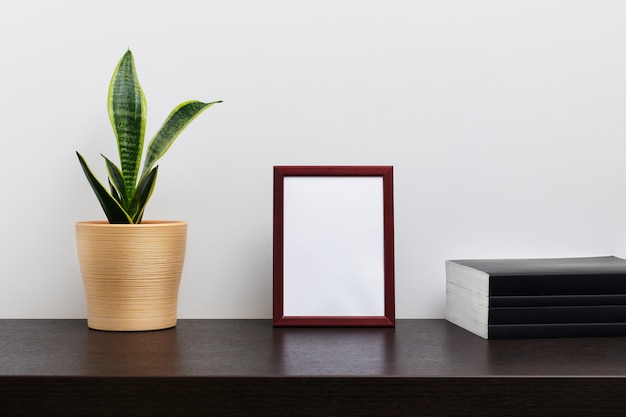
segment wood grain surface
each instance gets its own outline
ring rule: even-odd
[[[272,320],[180,320],[176,328],[150,332],[103,332],[88,329],[85,320],[0,320],[0,416],[431,416],[617,416],[626,408],[626,338],[484,340],[442,320],[398,320],[395,328],[272,328]]]

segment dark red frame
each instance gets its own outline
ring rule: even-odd
[[[273,276],[273,323],[275,327],[395,327],[394,254],[394,219],[393,196],[393,166],[274,166],[274,175]],[[384,316],[284,316],[283,311],[283,286],[284,274],[283,270],[284,192],[284,180],[285,176],[371,176],[382,177],[383,183],[384,271]]]

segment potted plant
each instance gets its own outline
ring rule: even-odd
[[[154,189],[158,170],[156,163],[166,152],[185,127],[205,110],[220,101],[211,102],[187,101],[175,107],[149,143],[141,170],[146,121],[146,100],[138,80],[132,53],[129,49],[120,60],[113,74],[108,91],[108,113],[116,138],[120,162],[119,166],[103,155],[108,175],[108,187],[101,183],[91,171],[82,155],[77,152],[80,164],[108,220],[76,222],[77,247],[81,273],[87,301],[89,327],[100,330],[155,330],[176,326],[178,291],[185,251],[187,224],[182,221],[149,221],[143,220],[146,205]]]

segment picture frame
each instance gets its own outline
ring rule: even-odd
[[[275,327],[360,327],[395,327],[393,170],[393,166],[274,166],[273,276],[273,323]]]

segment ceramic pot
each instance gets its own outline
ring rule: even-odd
[[[117,331],[139,331],[165,329],[176,326],[178,293],[185,255],[187,223],[176,221],[144,221],[140,224],[110,224],[106,221],[76,222],[77,249],[88,310],[88,325],[91,329]]]

